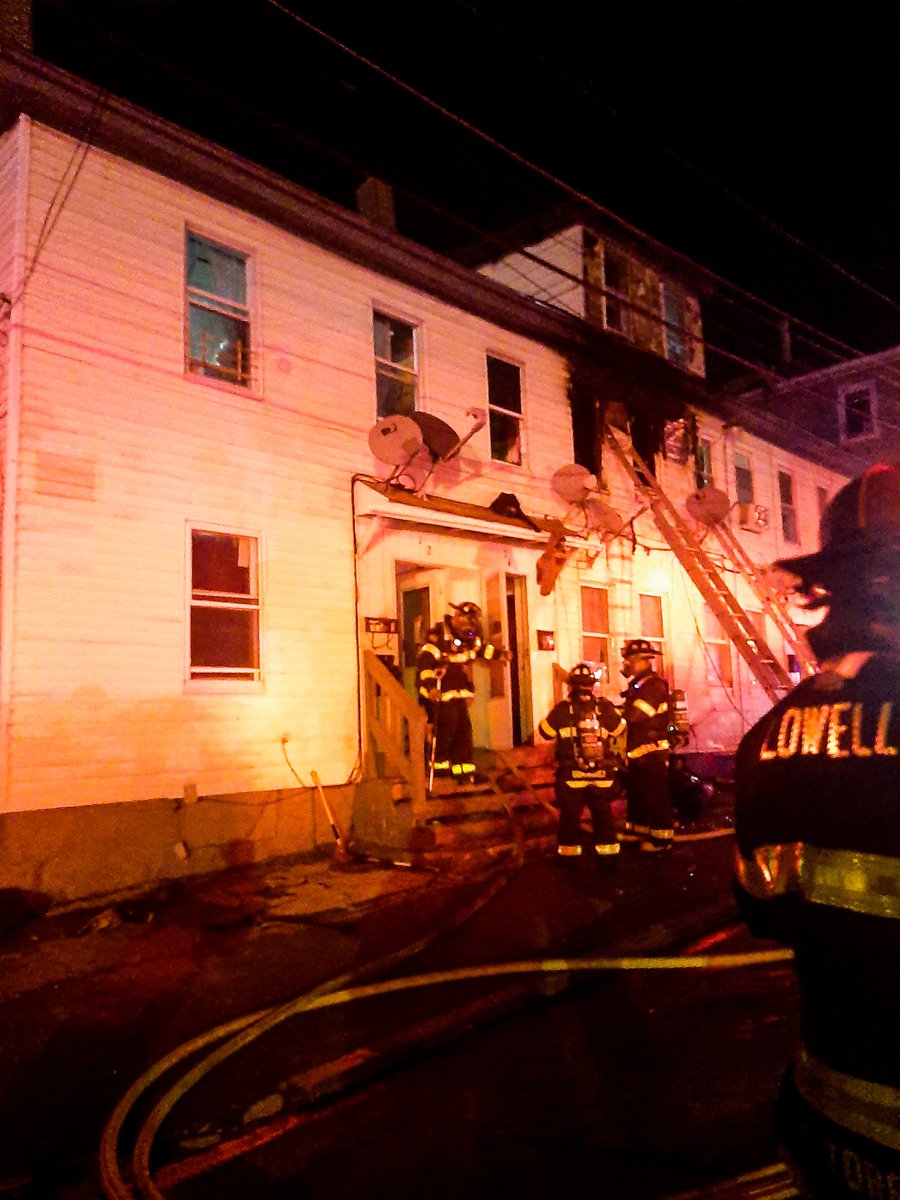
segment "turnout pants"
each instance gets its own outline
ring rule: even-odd
[[[473,734],[468,703],[465,699],[455,698],[439,702],[428,701],[424,706],[436,741],[435,752],[435,772],[457,776],[475,772]]]
[[[641,756],[628,759],[627,782],[627,826],[635,832],[660,842],[672,842],[674,823],[674,815],[669,778],[669,755],[667,751],[654,751]]]
[[[818,1200],[888,1200],[900,1195],[900,1135],[894,1130],[895,1146],[885,1145],[844,1127],[825,1117],[798,1092],[792,1069],[784,1079],[779,1096],[776,1119],[776,1135],[785,1152],[786,1159],[800,1176],[802,1195]]]
[[[559,855],[580,855],[582,835],[580,819],[586,805],[591,814],[594,844],[597,854],[610,857],[618,853],[619,847],[610,804],[613,788],[583,781],[571,781],[567,777],[557,776],[555,783],[555,796],[560,811],[557,838]]]

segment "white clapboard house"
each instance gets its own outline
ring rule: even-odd
[[[0,886],[38,889],[60,901],[317,848],[339,833],[398,858],[439,845],[425,788],[425,724],[410,686],[418,641],[453,601],[480,603],[488,635],[515,651],[510,665],[482,668],[473,716],[478,745],[512,766],[578,659],[608,665],[603,687],[616,699],[622,641],[643,634],[659,645],[663,672],[682,693],[686,752],[727,755],[783,679],[802,670],[715,524],[758,565],[815,545],[819,508],[849,472],[785,418],[759,428],[705,382],[701,290],[681,264],[578,225],[531,255],[548,259],[547,294],[521,295],[519,263],[466,268],[29,56],[5,53],[0,63],[0,214],[2,526],[0,568]],[[754,671],[745,635],[710,602],[672,543],[683,525],[759,629],[782,674]],[[656,426],[666,416],[655,494],[635,472],[629,438]],[[674,534],[659,506],[670,502],[679,520]]]

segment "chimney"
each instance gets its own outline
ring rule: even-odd
[[[393,232],[397,231],[393,189],[388,183],[370,176],[361,184],[356,193],[357,209],[361,214],[384,228]]]

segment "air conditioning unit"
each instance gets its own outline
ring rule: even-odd
[[[761,532],[767,529],[769,524],[768,510],[765,506],[750,502],[739,502],[736,506],[736,510],[739,527],[744,530],[754,532]]]

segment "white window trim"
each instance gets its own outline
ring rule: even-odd
[[[398,311],[393,306],[381,304],[376,300],[372,300],[369,312],[369,319],[373,390],[376,409],[376,420],[378,399],[377,394],[379,364],[397,369],[397,364],[379,357],[374,351],[374,322],[376,316],[407,325],[413,330],[413,373],[415,381],[415,400],[414,411],[426,411],[423,367],[424,359],[424,327],[421,319]]]
[[[794,471],[784,466],[776,466],[776,477],[775,481],[779,516],[778,535],[782,543],[788,547],[797,547],[802,543],[799,511],[797,502],[799,489],[796,475]],[[784,533],[784,514],[787,509],[793,514],[795,537],[792,541]],[[792,501],[790,505],[785,505],[782,499],[781,490],[781,478],[782,474],[790,481]]]
[[[524,364],[514,356],[486,348],[484,361],[486,400],[486,406],[489,415],[492,408],[515,418],[519,421],[519,435],[521,462],[515,463],[493,458],[492,449],[490,442],[490,429],[488,420],[488,442],[490,461],[493,466],[521,471],[526,469],[528,460],[526,430],[526,377]],[[491,404],[488,383],[488,358],[493,358],[518,369],[519,373],[521,413],[517,414],[500,406]]]
[[[265,652],[264,607],[265,583],[263,567],[264,561],[264,542],[262,533],[258,530],[197,520],[188,520],[185,525],[184,626],[184,648],[183,683],[185,692],[204,694],[242,694],[263,692],[265,683]],[[192,677],[191,648],[191,615],[193,595],[192,581],[193,573],[192,532],[218,533],[236,537],[245,537],[256,541],[257,571],[257,631],[259,647],[259,664],[256,679],[241,679]]]
[[[181,246],[182,274],[182,373],[185,380],[231,395],[260,401],[264,396],[261,327],[259,306],[258,267],[253,249],[235,243],[227,233],[221,235],[217,232],[201,231],[197,226],[186,224],[183,229]],[[245,385],[188,370],[188,344],[189,310],[188,291],[185,273],[187,240],[189,234],[243,257],[245,261],[250,354],[251,358],[249,381]]]
[[[870,380],[862,382],[841,385],[838,390],[838,417],[840,442],[845,443],[856,443],[879,437],[877,390],[875,381]],[[872,424],[872,432],[858,435],[849,435],[847,431],[846,416],[846,399],[849,394],[858,392],[868,392]]]

